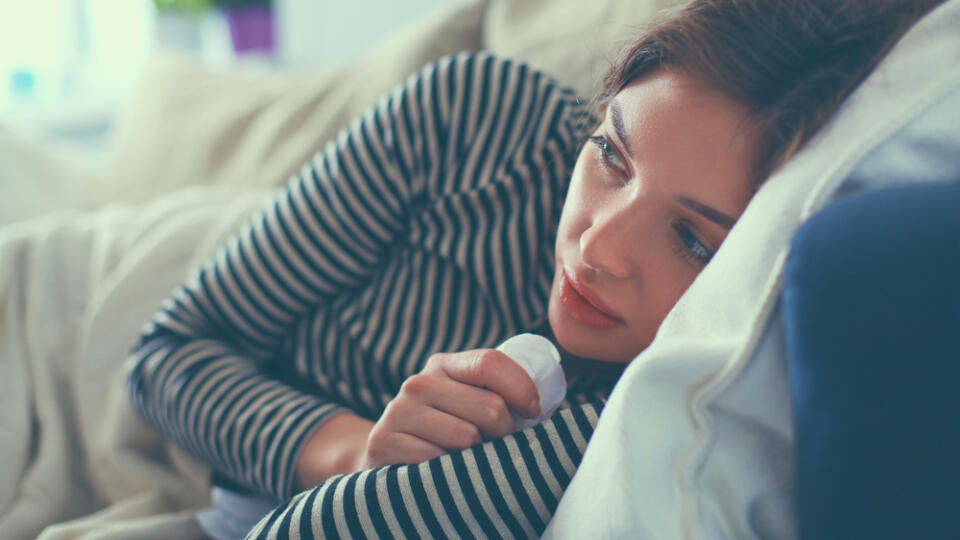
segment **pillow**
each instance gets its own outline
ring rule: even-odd
[[[952,118],[930,107],[960,88],[960,0],[950,0],[924,17],[900,41],[869,78],[851,95],[833,121],[761,188],[712,261],[668,315],[653,343],[630,364],[612,394],[581,464],[546,531],[545,538],[793,538],[796,534],[794,510],[794,435],[782,324],[777,308],[783,268],[791,237],[797,226],[826,203],[855,168],[884,173],[882,168],[869,168],[873,150],[886,141],[894,141],[925,115]],[[945,140],[935,131],[922,150],[955,163],[960,151],[956,136]],[[873,188],[875,179],[860,177],[857,189]]]
[[[560,82],[573,88],[583,97],[591,98],[599,91],[601,78],[622,46],[635,34],[640,26],[648,22],[661,10],[683,4],[685,0],[598,0],[586,3],[581,0],[491,0],[484,17],[483,38],[485,47],[496,54],[524,61],[556,77]]]
[[[960,479],[960,397],[955,388],[960,372],[955,340],[960,321],[960,158],[955,151],[943,162],[952,161],[951,171],[944,177],[954,183],[884,189],[849,197],[828,206],[805,223],[795,235],[786,265],[782,298],[796,424],[798,525],[801,537],[820,540],[856,538],[886,539],[955,537],[960,527],[954,496]],[[952,120],[953,144],[960,147],[960,129],[956,128],[960,91],[931,111],[943,126]],[[939,160],[916,163],[921,178]],[[875,161],[889,160],[890,151]],[[898,144],[906,138],[898,133]]]
[[[97,202],[140,202],[187,185],[206,184],[241,186],[280,186],[350,121],[404,79],[438,57],[463,50],[481,48],[480,24],[485,2],[474,0],[440,12],[403,28],[354,63],[322,72],[281,72],[243,65],[229,69],[212,69],[191,58],[164,52],[151,59],[135,85],[131,99],[120,109],[111,140],[111,158],[108,164],[108,175],[92,184]]]

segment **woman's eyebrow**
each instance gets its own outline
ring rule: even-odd
[[[610,103],[611,120],[618,137],[621,141],[623,146],[630,157],[633,158],[633,155],[628,143],[628,139],[623,121],[622,110],[615,98]]]
[[[711,207],[686,197],[680,195],[676,195],[675,200],[682,205],[700,214],[709,220],[728,230],[730,230],[736,220],[730,216]]]
[[[700,214],[709,220],[728,230],[731,229],[736,220],[730,216],[705,204],[699,202],[684,196],[678,195],[674,199],[682,205]],[[617,100],[613,98],[609,105],[611,121],[617,134],[628,154],[633,157],[632,151],[627,143],[627,137],[621,107]]]

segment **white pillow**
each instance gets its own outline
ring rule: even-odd
[[[844,189],[870,189],[905,171],[928,180],[946,180],[960,168],[960,127],[956,110],[960,93],[960,0],[950,0],[916,24],[845,104],[832,123],[762,187],[713,260],[669,314],[652,345],[630,364],[609,400],[581,464],[546,531],[544,538],[795,538],[794,463],[792,412],[782,332],[776,309],[783,265],[794,229],[834,196],[844,179],[856,179]],[[921,130],[941,144],[926,148],[951,164],[930,166],[931,160],[900,161],[899,171],[891,172],[888,158],[914,145]],[[881,169],[870,163],[878,158],[887,160]]]

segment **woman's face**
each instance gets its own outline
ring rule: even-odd
[[[699,84],[695,79],[676,69],[660,68],[626,87],[608,105],[604,119],[578,157],[559,225],[556,249],[556,269],[548,309],[550,325],[558,342],[567,353],[586,359],[628,362],[649,345],[665,316],[714,254],[750,199],[749,165],[751,144],[749,131],[742,128],[743,111],[735,102]]]

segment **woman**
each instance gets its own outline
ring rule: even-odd
[[[254,534],[326,535],[531,536],[541,533],[581,457],[605,396],[621,368],[649,344],[663,318],[717,249],[763,179],[808,140],[871,69],[891,42],[936,1],[713,1],[693,2],[653,28],[626,50],[606,78],[598,124],[574,95],[527,66],[485,55],[460,55],[429,66],[359,119],[313,159],[266,210],[224,247],[156,316],[133,354],[129,381],[134,402],[146,419],[219,471],[219,483],[288,501],[293,493],[308,489],[261,521]],[[512,435],[508,406],[531,417],[537,414],[535,387],[523,371],[490,347],[524,330],[544,333],[559,346],[571,383],[567,406],[542,425]]]

